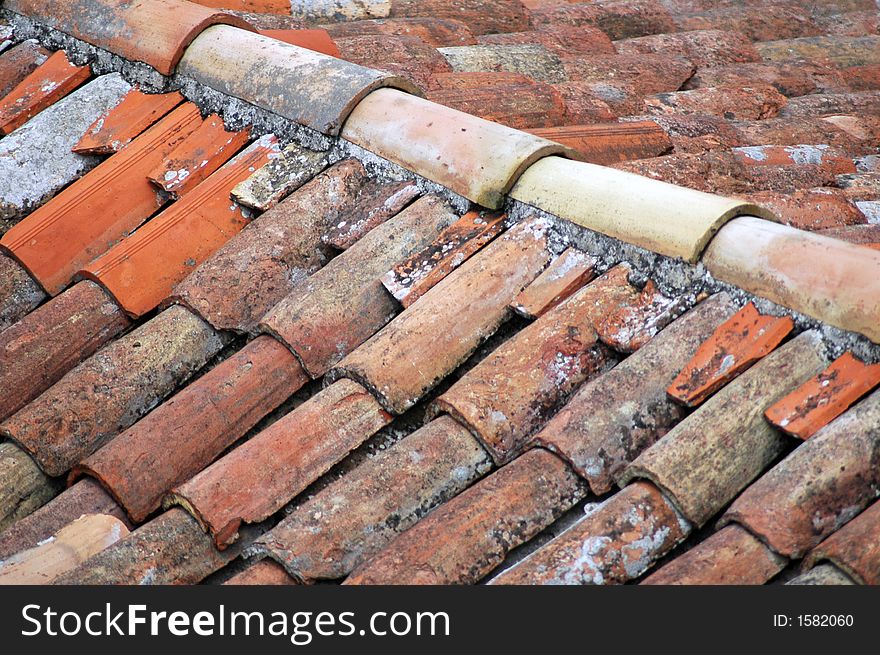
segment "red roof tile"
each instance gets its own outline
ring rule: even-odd
[[[665,154],[672,149],[673,144],[665,130],[652,120],[632,122],[546,128],[528,130],[533,134],[558,142],[573,149],[581,155],[584,161],[606,165],[630,160],[655,157]]]
[[[679,57],[669,57],[661,55],[642,54],[636,55],[619,54],[611,55],[570,56],[561,59],[569,81],[601,82],[605,81],[626,82],[636,87],[642,93],[647,94],[678,90],[689,79],[695,70],[693,64],[687,60]]]
[[[264,35],[286,43],[336,57],[340,57],[340,51],[338,46],[331,38],[327,31],[323,29],[269,29],[258,31]]]
[[[68,94],[83,83],[92,75],[88,66],[76,66],[69,61],[63,51],[57,51],[26,77],[11,91],[0,100],[0,135],[7,135],[30,119],[30,118]]]
[[[788,317],[779,318],[761,315],[751,302],[717,328],[710,338],[700,346],[694,356],[668,388],[667,392],[671,398],[689,407],[698,406],[712,394],[772,351],[793,330],[793,321]]]
[[[461,0],[451,3],[446,0],[391,0],[391,18],[434,18],[459,20],[465,23],[473,34],[501,33],[520,31],[528,27],[529,17],[528,12],[519,0]]]
[[[640,348],[684,310],[686,306],[682,298],[669,298],[658,292],[653,282],[649,280],[635,300],[618,311],[608,313],[597,322],[596,329],[599,339],[604,343],[619,352],[632,353]]]
[[[361,190],[356,203],[340,212],[337,220],[322,237],[323,242],[339,250],[347,249],[359,241],[364,235],[400,212],[421,194],[418,185],[413,182],[403,182],[395,184],[375,184],[369,183]]]
[[[92,124],[72,150],[80,154],[111,154],[117,152],[173,109],[183,102],[183,97],[177,92],[162,94],[147,94],[135,88],[129,91],[118,105],[106,112]]]
[[[511,306],[517,313],[527,318],[538,318],[569,298],[594,277],[596,261],[590,256],[575,248],[567,248],[560,256],[553,260],[547,268],[517,296]]]
[[[623,55],[633,55],[655,53],[667,56],[678,56],[690,61],[699,68],[742,62],[760,61],[760,56],[747,36],[739,32],[708,29],[667,34],[660,34],[616,41],[614,45],[617,52]]]
[[[31,73],[48,59],[51,53],[32,39],[21,43],[4,52],[0,58],[0,98],[4,98]]]
[[[768,85],[755,84],[744,87],[705,87],[687,91],[661,93],[645,98],[643,112],[648,115],[679,114],[701,114],[716,115],[729,120],[760,120],[774,117],[788,100],[774,88]]]
[[[854,403],[880,383],[880,364],[867,365],[855,358],[852,353],[847,352],[836,360],[825,370],[796,390],[766,410],[765,415],[769,421],[788,434],[805,440],[845,411]]]
[[[565,105],[565,117],[563,123],[567,125],[579,125],[597,123],[607,123],[616,121],[618,116],[608,103],[598,93],[594,93],[589,82],[571,82],[552,85],[561,95]]]
[[[462,88],[442,88],[427,92],[427,97],[434,102],[496,122],[519,129],[551,126],[566,122],[566,104],[560,92],[552,85],[526,79],[525,83],[501,84]],[[491,73],[478,73],[467,73],[444,74],[439,77],[477,75],[498,75]],[[438,80],[435,76],[434,84],[446,84],[446,80]],[[519,73],[508,73],[513,76],[520,77]]]
[[[880,585],[880,502],[874,502],[871,506],[816,547],[807,557],[807,566],[814,566],[817,562],[828,561],[832,562],[861,584],[872,585]]]
[[[605,33],[596,28],[588,26],[548,25],[543,25],[538,29],[521,32],[482,35],[478,39],[478,43],[485,45],[511,45],[534,44],[541,45],[559,55],[571,55],[594,54],[600,53],[611,54],[615,53],[615,48],[610,39]]]
[[[541,6],[531,9],[531,24],[535,26],[550,24],[556,25],[589,26],[597,27],[614,39],[621,39],[653,34],[660,34],[675,31],[675,25],[669,13],[662,7],[661,3],[653,0],[620,0],[598,4],[585,2],[581,3],[556,3],[548,7]]]
[[[429,88],[434,74],[450,72],[452,68],[436,48],[425,43],[416,36],[367,35],[341,38],[336,39],[342,58],[361,65],[386,70],[410,79],[422,88]]]
[[[783,223],[805,230],[822,230],[856,224],[863,224],[867,221],[863,213],[837,189],[829,188],[816,188],[818,189],[799,190],[789,193],[766,191],[749,194],[749,200],[773,212]]]
[[[876,249],[880,249],[880,225],[851,225],[847,226],[820,230],[821,235],[828,236],[852,243]]]
[[[741,32],[753,41],[768,41],[818,35],[822,33],[818,25],[811,17],[807,8],[799,6],[793,3],[776,6],[770,2],[759,5],[749,6],[723,6],[696,13],[676,17],[676,24],[681,30],[712,29]]]
[[[420,38],[425,43],[438,47],[475,44],[476,40],[466,24],[453,18],[425,17],[427,18],[397,18],[373,20],[361,20],[332,24],[323,26],[333,38],[339,38],[366,35],[383,35],[412,36]]]

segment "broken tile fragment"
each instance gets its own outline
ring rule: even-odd
[[[250,132],[248,128],[238,131],[226,131],[223,120],[216,113],[207,117],[200,126],[163,159],[161,164],[147,175],[148,179],[162,189],[176,197],[184,195],[212,174],[236,154],[249,140]]]
[[[872,505],[813,549],[806,559],[805,566],[812,567],[818,562],[831,562],[860,584],[871,585],[880,585],[880,502],[875,501]]]
[[[139,419],[198,370],[222,348],[223,340],[205,323],[183,308],[173,306],[107,346],[83,362],[37,398],[0,424],[0,433],[13,439],[32,454],[44,470],[55,476],[63,475],[77,463]]]
[[[326,153],[312,151],[295,144],[289,144],[249,177],[235,186],[231,193],[234,199],[245,207],[266,211],[276,205],[286,196],[299,188],[318,174],[326,167],[328,162]]]
[[[162,94],[148,94],[136,88],[129,91],[118,104],[101,114],[85,132],[80,140],[73,146],[72,151],[79,154],[105,155],[117,152],[184,101],[182,95],[177,92]]]
[[[855,516],[876,498],[880,489],[880,468],[876,464],[880,450],[880,434],[877,429],[880,412],[880,392],[875,392],[793,450],[789,455],[754,483],[737,498],[721,519],[721,525],[733,522],[742,525],[777,552],[791,559],[799,558]]]
[[[252,428],[272,409],[279,405],[310,380],[291,353],[275,339],[262,335],[178,393],[74,468],[72,478],[87,475],[97,478],[113,495],[135,522],[141,522],[159,507],[163,495],[199,472]],[[168,449],[167,436],[174,433],[174,449]]]
[[[786,449],[785,439],[763,418],[763,410],[826,366],[821,339],[817,331],[807,331],[770,354],[721,390],[636,459],[621,475],[618,482],[623,485],[636,478],[648,479],[661,487],[686,519],[700,528],[756,478]]]
[[[326,388],[285,416],[174,490],[166,503],[180,504],[193,514],[221,549],[225,549],[239,538],[239,530],[243,523],[257,523],[271,516],[370,436],[390,422],[391,418],[362,386],[349,380],[341,380]]]
[[[815,567],[799,575],[785,583],[787,585],[819,585],[826,586],[830,585],[841,586],[847,586],[856,584],[854,580],[836,566],[826,562]]]
[[[10,416],[51,386],[70,370],[130,326],[131,322],[99,285],[83,280],[40,307],[0,334],[0,384],[5,391],[0,398],[0,421]]]
[[[528,131],[538,136],[561,143],[577,151],[583,160],[591,163],[607,165],[625,161],[659,156],[671,150],[673,145],[666,131],[654,121],[636,121],[621,123],[610,123],[591,125],[573,125],[558,127],[532,129]]]
[[[47,60],[52,53],[45,49],[35,40],[28,40],[1,52],[4,52],[0,58],[0,98],[4,98],[8,94],[32,72]]]
[[[642,584],[653,585],[753,585],[764,584],[783,569],[787,563],[786,559],[776,554],[747,531],[735,524],[721,529],[645,578]]]
[[[636,578],[687,536],[690,526],[658,489],[649,483],[637,482],[628,486],[603,503],[556,538],[489,582],[493,585],[547,584],[584,584],[599,585],[622,584]]]
[[[87,175],[67,188],[6,233],[0,244],[17,258],[51,295],[57,294],[67,285],[77,271],[137,227],[166,202],[145,176],[168,153],[197,127],[202,120],[195,105],[187,103],[172,112],[122,150],[103,162]]]
[[[511,305],[512,309],[520,315],[532,319],[538,318],[567,299],[593,278],[596,262],[594,258],[575,248],[569,247],[550,264],[539,276],[520,293]]]
[[[434,195],[423,197],[393,218],[373,230],[314,274],[298,283],[260,322],[260,329],[276,337],[295,353],[310,376],[317,378],[370,338],[397,315],[399,307],[378,279],[391,266],[434,241],[439,233],[456,219],[456,215],[445,201]]]
[[[404,182],[397,184],[367,184],[362,190],[353,206],[340,212],[337,222],[322,237],[323,242],[339,250],[346,250],[359,240],[368,232],[398,213],[419,196],[421,192],[414,182]]]
[[[345,160],[327,169],[245,227],[177,285],[165,303],[180,303],[189,307],[216,329],[247,333],[255,329],[259,320],[277,303],[290,293],[296,285],[327,263],[332,257],[331,249],[323,244],[321,238],[342,212],[354,203],[366,177],[363,166],[355,160]],[[276,160],[271,160],[264,170]]]
[[[85,514],[98,514],[111,515],[123,521],[127,520],[123,511],[108,493],[96,481],[87,479],[79,481],[32,513],[16,522],[10,527],[0,533],[0,560],[7,559],[10,555],[35,546],[49,538],[65,526]]]
[[[80,155],[70,151],[92,122],[104,112],[116,105],[131,88],[118,72],[96,78],[44,110],[14,132],[0,140],[0,236],[28,213],[39,207],[58,192],[101,163],[97,157]]]
[[[854,357],[851,352],[847,352],[832,363],[827,369],[808,381],[802,386],[767,409],[765,415],[768,420],[786,433],[801,439],[807,439],[848,409],[853,404],[880,383],[880,364],[865,364]]]
[[[79,565],[93,555],[103,550],[128,535],[128,528],[117,518],[105,515],[89,514],[77,519],[57,532],[42,544],[16,554],[0,563],[0,585],[39,585],[52,583],[56,578]]]
[[[772,351],[793,329],[792,318],[761,315],[750,301],[737,313],[718,327],[709,339],[700,346],[694,356],[674,380],[667,391],[670,397],[688,407],[696,407],[719,389]]]
[[[479,344],[494,332],[508,316],[508,305],[524,287],[535,278],[548,262],[546,223],[540,219],[528,219],[513,227],[439,283],[421,299],[338,364],[329,374],[332,379],[347,377],[360,381],[373,392],[387,410],[395,414],[402,414],[467,358]]]
[[[264,35],[286,43],[311,50],[334,57],[340,57],[340,52],[338,46],[330,37],[326,30],[320,29],[262,29],[258,31]]]
[[[533,438],[536,444],[545,447],[563,457],[590,485],[594,494],[603,494],[610,490],[614,480],[627,465],[643,451],[662,437],[685,416],[684,410],[666,397],[666,389],[673,378],[716,327],[735,312],[735,306],[727,294],[718,294],[702,302],[671,324],[641,348],[612,369],[581,387],[569,401]]]
[[[599,339],[604,343],[618,352],[631,353],[639,349],[675,318],[684,311],[686,305],[682,297],[670,298],[658,292],[652,280],[648,280],[635,302],[605,316],[597,322],[596,329]]]
[[[271,133],[262,137],[224,165],[181,199],[82,269],[80,274],[101,284],[130,316],[138,317],[156,308],[170,293],[174,286],[242,229],[249,222],[240,206],[230,199],[230,190],[267,160],[271,153],[278,150],[277,140]]]
[[[382,549],[398,535],[420,520],[425,513],[454,497],[491,469],[491,460],[464,427],[448,416],[442,416],[432,421],[350,472],[298,506],[272,530],[257,541],[251,551],[260,554],[267,554],[282,564],[290,575],[305,583],[341,579]]]
[[[47,60],[21,81],[13,90],[0,100],[0,134],[6,135],[25,123],[32,117],[70,93],[84,82],[92,75],[88,66],[75,66],[67,58],[63,51],[56,51]]]
[[[472,211],[466,214],[443,230],[430,245],[394,267],[383,275],[381,280],[388,292],[406,308],[422,296],[502,231],[505,214]]]

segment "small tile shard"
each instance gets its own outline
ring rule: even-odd
[[[717,329],[709,339],[701,345],[692,359],[671,384],[667,392],[672,399],[688,407],[697,407],[712,394],[772,351],[793,330],[793,320],[787,317],[762,316],[751,302]]]
[[[311,151],[295,144],[290,144],[247,179],[240,183],[232,189],[232,197],[243,206],[262,211],[266,211],[276,205],[286,196],[296,190],[323,170],[329,163],[327,153]]]
[[[468,213],[443,231],[431,245],[396,266],[382,276],[382,284],[405,308],[409,306],[501,232],[505,214],[473,211]]]
[[[825,370],[796,390],[766,410],[765,417],[774,425],[789,435],[803,439],[807,439],[842,413],[880,383],[880,364],[866,364],[855,358],[851,352],[847,352],[836,360]]]
[[[631,353],[636,351],[685,310],[684,298],[669,298],[658,291],[653,281],[649,280],[640,294],[637,302],[607,316],[597,324],[596,329],[601,341],[619,352]]]
[[[557,258],[529,285],[520,293],[512,304],[512,309],[525,318],[536,319],[564,301],[593,278],[595,270],[595,259],[575,248],[568,248]]]

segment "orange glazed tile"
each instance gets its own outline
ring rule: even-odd
[[[824,371],[787,396],[783,398],[766,410],[765,415],[770,422],[786,433],[802,439],[808,438],[841,414],[860,398],[880,383],[880,364],[865,364],[854,357],[851,352],[847,352],[836,360]]]
[[[672,150],[673,144],[666,131],[653,121],[640,121],[636,122],[614,123],[542,128],[527,130],[533,134],[565,145],[580,153],[585,161],[605,165],[637,159],[644,159],[662,155]]]
[[[154,309],[171,292],[172,288],[248,223],[239,206],[229,198],[232,188],[270,160],[270,153],[279,151],[277,140],[272,134],[259,140],[216,172],[182,199],[90,264],[81,274],[99,283],[109,291],[126,312],[136,317]]]
[[[68,94],[90,77],[91,73],[88,66],[74,66],[67,58],[63,51],[57,51],[47,60],[29,75],[0,102],[0,134],[4,135],[8,134],[38,113]]]
[[[177,92],[162,94],[147,94],[137,89],[131,89],[121,102],[96,120],[72,149],[76,153],[86,155],[103,155],[115,153],[184,101],[182,95]]]
[[[235,132],[230,132],[225,129],[223,121],[218,115],[214,114],[207,117],[203,123],[178,146],[173,150],[163,162],[147,176],[154,184],[177,197],[181,196],[198,185],[234,156],[248,141],[250,134],[249,128]]]
[[[14,256],[50,294],[57,294],[68,284],[74,273],[132,231],[164,204],[165,200],[145,176],[201,123],[198,107],[188,102],[174,111],[131,143],[7,232],[0,242],[0,246]]]
[[[340,57],[340,50],[325,29],[268,29],[266,30],[259,30],[260,34],[290,44],[338,58]]]
[[[773,350],[792,331],[793,323],[789,317],[761,316],[753,304],[749,304],[717,328],[711,337],[701,345],[694,356],[668,388],[667,393],[673,399],[689,407],[698,406],[713,393]]]
[[[513,310],[527,318],[537,318],[561,303],[594,277],[596,262],[592,257],[575,248],[568,248],[550,264],[546,270],[519,294],[512,305]]]

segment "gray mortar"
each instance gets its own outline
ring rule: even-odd
[[[64,49],[71,60],[80,65],[88,63],[96,74],[120,72],[129,83],[140,85],[145,91],[162,92],[177,90],[207,113],[219,113],[229,129],[240,129],[250,124],[253,137],[272,132],[285,144],[292,142],[309,149],[329,153],[330,163],[352,156],[363,163],[369,174],[381,181],[415,180],[424,193],[435,193],[445,198],[458,212],[463,213],[472,207],[470,201],[450,190],[341,138],[329,137],[268,111],[195,82],[184,76],[165,77],[147,64],[130,61],[7,10],[0,9],[0,17],[6,18],[14,28],[16,40],[34,38],[50,49]],[[641,287],[650,277],[663,294],[684,297],[683,308],[691,307],[702,295],[725,291],[741,306],[751,301],[762,313],[793,318],[797,332],[815,328],[821,331],[828,357],[836,358],[848,350],[868,363],[880,362],[880,346],[861,335],[834,327],[715,279],[700,262],[695,266],[680,260],[667,257],[598,233],[509,198],[506,207],[511,225],[535,213],[551,222],[551,246],[556,253],[568,246],[577,247],[596,258],[601,272],[622,261],[633,267],[632,283]]]

